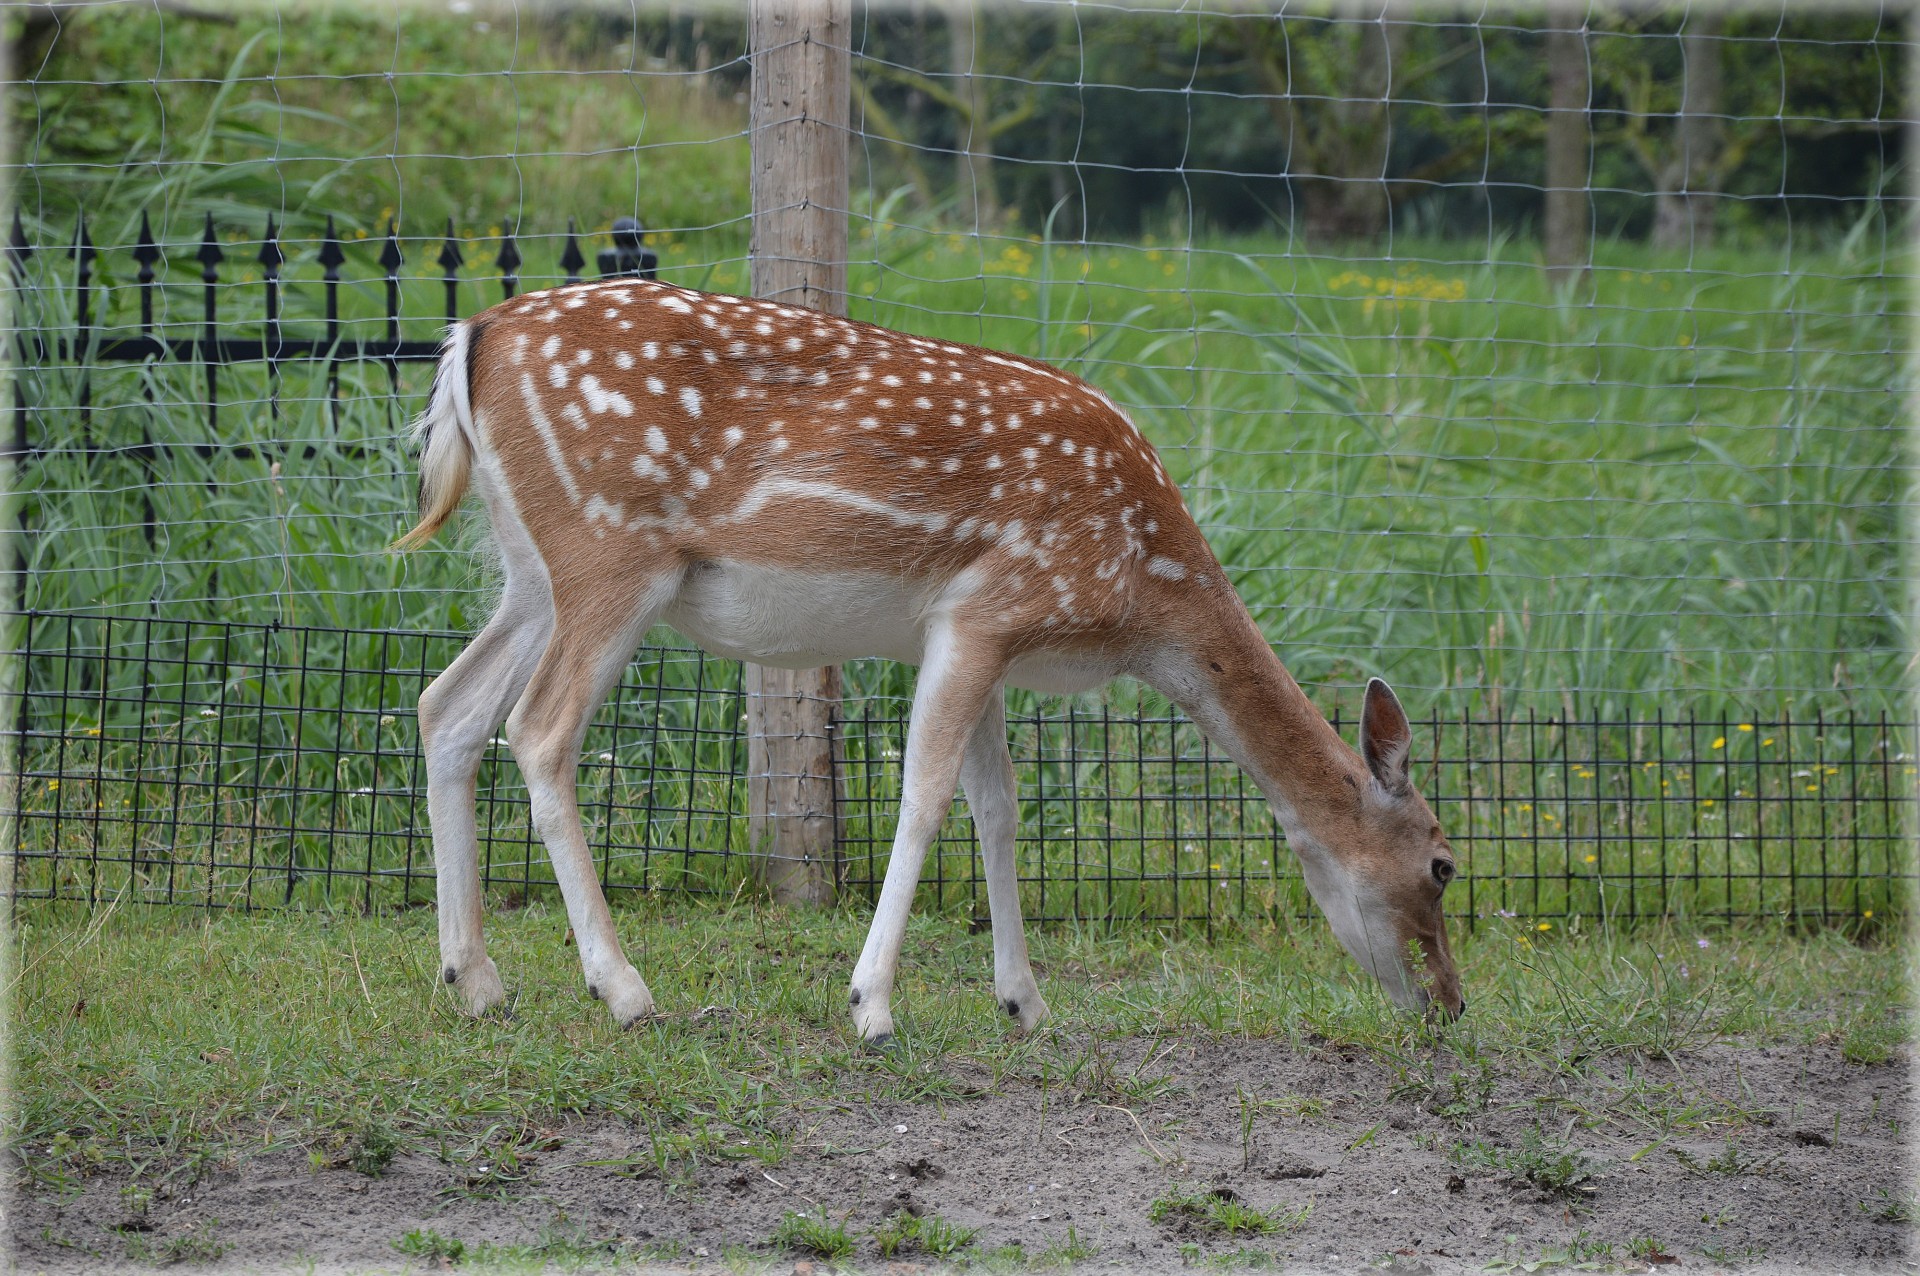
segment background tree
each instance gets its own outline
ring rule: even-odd
[[[1591,155],[1591,133],[1588,111],[1591,88],[1585,37],[1586,5],[1583,0],[1557,0],[1548,10],[1548,31],[1546,37],[1549,98],[1545,135],[1544,250],[1549,268],[1561,279],[1576,274],[1586,266],[1590,249],[1591,215],[1587,190]]]

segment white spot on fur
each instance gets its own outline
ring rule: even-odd
[[[649,425],[645,437],[645,442],[648,450],[657,455],[667,452],[668,443],[663,431],[656,425]]]
[[[589,409],[596,414],[611,411],[621,416],[630,416],[633,412],[633,406],[630,400],[619,391],[603,388],[596,377],[590,374],[581,378],[580,389]]]
[[[1167,580],[1177,581],[1185,578],[1187,571],[1184,565],[1170,558],[1155,554],[1148,560],[1147,567],[1148,574]]]
[[[554,359],[561,347],[561,340],[558,334],[551,334],[543,343],[541,349],[542,356],[550,360]]]

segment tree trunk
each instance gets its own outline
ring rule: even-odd
[[[1305,233],[1311,243],[1376,239],[1390,224],[1394,200],[1388,181],[1394,78],[1405,62],[1408,24],[1384,17],[1376,23],[1355,23],[1350,80],[1334,89],[1334,100],[1302,105],[1295,110],[1302,134],[1294,138],[1290,166],[1294,171]]]
[[[1663,249],[1711,247],[1715,233],[1716,193],[1710,189],[1718,182],[1725,137],[1724,122],[1719,118],[1723,99],[1722,49],[1725,15],[1716,9],[1689,13],[1681,40],[1683,64],[1682,100],[1676,128],[1674,156],[1657,180],[1655,220],[1651,244]]]
[[[1589,262],[1591,229],[1590,184],[1591,128],[1589,114],[1591,87],[1585,40],[1586,0],[1557,0],[1548,10],[1547,59],[1550,96],[1545,145],[1544,250],[1550,276],[1556,284],[1579,276]]]
[[[973,195],[979,227],[996,226],[1000,219],[1000,207],[995,182],[988,82],[980,65],[974,0],[951,0],[948,6],[951,70],[956,79],[956,91],[966,106],[961,118],[956,120],[956,166],[957,190]]]

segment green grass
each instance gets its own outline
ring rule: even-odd
[[[1898,361],[1876,316],[1897,308],[1900,264],[1847,245],[1798,253],[1791,266],[1752,252],[1665,259],[1634,246],[1601,246],[1590,303],[1555,297],[1523,252],[1484,258],[1485,245],[1406,244],[1392,263],[1296,255],[1275,239],[1081,247],[982,237],[876,220],[856,239],[855,314],[922,333],[1043,355],[1091,378],[1132,409],[1165,458],[1242,592],[1303,681],[1348,683],[1368,672],[1443,691],[1448,708],[1578,705],[1603,714],[1685,701],[1745,714],[1892,703],[1904,641],[1895,511],[1899,464]],[[380,552],[410,517],[415,480],[399,428],[419,405],[429,370],[407,368],[395,400],[380,368],[358,369],[337,415],[300,370],[287,372],[276,416],[261,371],[226,369],[221,441],[254,446],[253,457],[200,456],[188,446],[209,437],[193,370],[116,368],[92,376],[93,417],[81,422],[77,377],[57,370],[27,373],[36,447],[80,449],[83,433],[131,445],[145,432],[161,442],[170,483],[152,491],[138,456],[57,452],[32,473],[36,606],[130,608],[159,598],[177,615],[220,596],[224,614],[373,627],[471,626],[485,609],[471,563],[450,547],[399,560]],[[745,274],[698,245],[668,245],[664,277],[732,291]],[[150,498],[167,533],[164,552],[135,551],[138,534]],[[437,314],[436,282],[413,282],[412,313]],[[61,299],[46,291],[33,299],[44,323],[59,326]],[[855,687],[899,690],[890,672],[856,672]],[[191,289],[173,307],[184,334],[198,313]],[[124,323],[135,298],[117,293],[102,308]]]
[[[1247,1205],[1228,1189],[1220,1188],[1161,1197],[1149,1206],[1149,1220],[1183,1232],[1193,1230],[1232,1237],[1268,1236],[1297,1230],[1305,1224],[1312,1211],[1312,1204],[1262,1209]]]
[[[962,1227],[937,1215],[916,1215],[903,1210],[897,1212],[870,1233],[881,1258],[922,1254],[950,1260],[972,1246],[980,1229]]]
[[[24,902],[18,905],[12,1006],[16,1096],[9,1135],[28,1179],[54,1191],[114,1165],[174,1176],[266,1148],[303,1148],[313,1161],[373,1172],[396,1148],[427,1152],[464,1171],[459,1192],[483,1198],[513,1188],[530,1157],[553,1159],[536,1134],[542,1120],[585,1111],[633,1116],[651,1135],[624,1170],[671,1183],[705,1161],[779,1163],[789,1148],[782,1116],[796,1104],[936,1101],[1018,1078],[1063,1097],[1138,1106],[1157,1093],[1151,1059],[1110,1086],[1089,1084],[1124,1037],[1215,1034],[1365,1050],[1413,1082],[1426,1028],[1387,1004],[1318,927],[1221,929],[1214,940],[1144,927],[1037,934],[1034,953],[1062,1033],[1009,1036],[990,996],[990,940],[951,915],[916,915],[896,1004],[901,1047],[890,1055],[861,1049],[846,1018],[843,988],[865,921],[849,910],[807,915],[745,901],[727,907],[678,900],[670,910],[647,904],[618,913],[629,951],[655,991],[666,1017],[623,1035],[586,995],[560,911],[540,904],[490,915],[491,949],[515,997],[513,1017],[467,1021],[438,983],[431,914],[199,914],[177,909],[80,909]],[[1759,926],[1716,928],[1713,949],[1697,950],[1694,932],[1652,927],[1542,947],[1498,926],[1459,936],[1458,953],[1474,1010],[1447,1037],[1465,1069],[1560,1068],[1567,1059],[1627,1061],[1595,1117],[1657,1145],[1673,1133],[1716,1138],[1756,1119],[1670,1077],[1639,1076],[1631,1059],[1728,1040],[1764,1043],[1834,1041],[1868,1006],[1905,1041],[1899,952]],[[718,1002],[731,1013],[694,1014]]]
[[[1526,1183],[1546,1193],[1572,1199],[1593,1192],[1592,1181],[1604,1171],[1605,1165],[1562,1140],[1543,1134],[1538,1125],[1532,1125],[1523,1134],[1518,1148],[1492,1146],[1478,1142],[1462,1144],[1454,1150],[1453,1159],[1463,1167],[1504,1172],[1513,1181]]]
[[[851,1257],[857,1244],[843,1222],[830,1219],[823,1210],[819,1215],[790,1212],[785,1215],[773,1233],[772,1243],[778,1249],[801,1255],[836,1261]]]

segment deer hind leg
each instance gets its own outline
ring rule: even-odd
[[[996,688],[987,699],[969,737],[961,772],[961,782],[983,854],[993,935],[995,995],[1000,1007],[1023,1031],[1032,1029],[1048,1017],[1048,1008],[1039,991],[1029,961],[1019,898],[1016,843],[1018,816],[1016,780],[1008,743],[1003,690]]]
[[[968,736],[1006,669],[997,645],[971,639],[947,624],[936,626],[929,635],[916,686],[903,769],[902,798],[890,860],[869,934],[852,976],[849,997],[856,1029],[863,1039],[882,1045],[892,1034],[891,993],[898,969],[907,919],[928,847],[938,832],[954,796]]]
[[[441,974],[467,1012],[477,1016],[504,1002],[505,990],[495,965],[485,952],[476,827],[476,775],[486,749],[526,685],[548,641],[553,616],[544,569],[518,570],[512,546],[502,537],[508,563],[508,580],[501,604],[480,634],[420,696],[418,719],[427,776],[427,800],[436,871]]]
[[[507,721],[508,740],[528,786],[533,823],[548,851],[569,916],[590,995],[604,1001],[620,1026],[629,1026],[653,1014],[654,1002],[648,987],[622,951],[582,828],[577,795],[578,762],[586,728],[649,628],[663,612],[680,584],[678,572],[659,574],[642,584],[637,594],[614,601],[604,593],[596,600],[571,606],[559,599],[551,639],[527,688]]]

